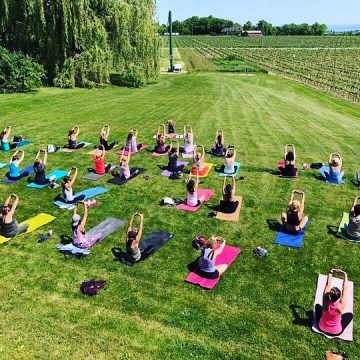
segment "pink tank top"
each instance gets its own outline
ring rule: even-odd
[[[129,179],[131,175],[130,173],[130,169],[128,165],[121,165],[120,168],[121,172],[120,173],[120,177],[124,178],[125,179]]]
[[[105,166],[104,162],[102,158],[95,158],[94,160],[95,168],[95,172],[100,175],[106,174],[105,173]]]
[[[192,194],[188,192],[187,199],[187,205],[195,207],[196,206],[197,206],[198,201],[197,192],[192,193]]]
[[[341,322],[341,314],[338,309],[340,304],[339,300],[336,302],[329,302],[328,310],[327,311],[323,311],[322,316],[319,322],[319,328],[323,331],[330,334],[337,334],[341,333],[342,329]]]

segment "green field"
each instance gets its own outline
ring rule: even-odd
[[[37,150],[49,143],[64,145],[69,127],[81,125],[81,140],[96,142],[102,125],[108,122],[112,127],[112,139],[122,141],[131,127],[140,128],[139,140],[152,146],[156,127],[170,118],[176,119],[178,129],[192,123],[198,144],[211,147],[216,129],[224,128],[227,143],[236,145],[245,181],[239,181],[237,191],[244,199],[240,223],[230,224],[207,218],[209,210],[205,207],[196,214],[183,213],[157,205],[163,196],[185,197],[184,181],[174,182],[160,176],[158,165],[165,164],[167,159],[152,158],[150,151],[133,156],[131,164],[148,168],[149,182],[140,177],[123,187],[114,187],[101,180],[98,184],[110,187],[110,192],[100,197],[101,205],[89,210],[88,229],[111,215],[128,221],[133,212],[142,211],[145,217],[145,234],[157,229],[173,232],[177,235],[152,258],[131,268],[114,261],[111,248],[123,246],[124,228],[94,247],[86,260],[66,259],[54,250],[62,234],[71,235],[69,211],[58,209],[51,204],[58,191],[47,189],[39,191],[27,189],[24,181],[17,185],[0,184],[2,200],[15,191],[20,197],[16,218],[21,221],[43,211],[57,216],[55,223],[32,234],[17,238],[0,247],[2,284],[0,288],[0,359],[261,359],[321,359],[326,349],[348,351],[353,359],[360,358],[359,325],[359,288],[355,285],[355,341],[350,344],[338,341],[329,341],[311,331],[306,315],[312,309],[318,273],[325,273],[333,266],[347,271],[351,280],[358,282],[360,277],[359,248],[328,234],[327,226],[339,224],[342,211],[348,211],[358,191],[353,181],[355,172],[360,169],[359,158],[360,108],[290,81],[264,74],[249,76],[211,72],[195,72],[180,76],[162,76],[160,84],[141,89],[109,87],[96,90],[73,90],[43,89],[31,95],[0,95],[0,117],[2,125],[12,124],[15,134],[23,134],[33,141],[26,149],[25,165],[32,163]],[[183,282],[188,273],[187,265],[199,255],[191,248],[191,240],[199,233],[223,236],[230,245],[241,247],[242,253],[212,291],[205,291]],[[330,152],[339,151],[343,156],[347,184],[337,187],[316,179],[316,173],[302,171],[297,182],[282,180],[270,173],[282,156],[284,143],[293,143],[297,146],[298,162],[327,161]],[[298,250],[273,245],[275,233],[268,228],[266,219],[279,219],[290,193],[296,187],[307,194],[306,212],[311,220],[303,248]],[[74,189],[81,190],[95,185],[80,178],[92,164],[91,157],[84,148],[76,154],[49,154],[48,169],[80,167],[80,174]],[[94,298],[84,297],[79,291],[80,282],[91,277],[107,280],[107,289]],[[219,202],[221,181],[213,172],[200,186],[217,190],[213,205]],[[304,325],[295,325],[290,305],[303,306]],[[269,249],[269,258],[255,258],[251,251],[256,245]],[[54,236],[42,245],[37,244],[38,236],[50,228],[54,229]],[[9,154],[1,153],[0,162],[8,161]],[[110,154],[107,161],[117,162],[116,155]]]

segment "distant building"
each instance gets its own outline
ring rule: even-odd
[[[237,35],[241,34],[242,30],[241,28],[237,27],[228,27],[226,28],[225,28],[220,32],[224,35]]]
[[[262,31],[258,30],[250,30],[252,31],[248,30],[250,31],[242,31],[240,35],[240,36],[245,37],[261,37],[263,36]]]

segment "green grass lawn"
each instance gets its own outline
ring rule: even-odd
[[[124,228],[94,247],[86,260],[66,259],[54,250],[61,234],[70,235],[70,211],[57,209],[51,202],[59,191],[47,189],[37,191],[25,188],[25,181],[15,185],[0,184],[2,200],[15,191],[21,198],[16,217],[20,222],[40,212],[47,212],[58,217],[54,223],[34,233],[20,237],[0,246],[1,265],[0,308],[0,359],[164,359],[321,359],[326,349],[348,351],[353,359],[360,358],[359,325],[359,248],[327,233],[327,225],[338,225],[343,211],[348,211],[358,191],[353,182],[355,171],[360,170],[360,108],[289,81],[262,74],[251,77],[217,73],[194,73],[181,76],[163,76],[160,84],[142,89],[109,87],[97,90],[71,90],[43,89],[31,95],[0,95],[0,117],[2,126],[12,124],[14,134],[23,134],[33,141],[26,149],[25,165],[32,163],[37,150],[49,143],[64,145],[69,127],[81,125],[80,140],[96,142],[102,125],[108,122],[112,127],[111,139],[123,141],[132,126],[140,129],[139,140],[152,146],[156,127],[170,118],[176,119],[178,131],[184,124],[192,124],[196,135],[196,142],[210,148],[216,128],[225,128],[226,142],[237,146],[239,158],[243,165],[240,174],[247,180],[238,182],[238,192],[244,199],[240,223],[223,223],[207,217],[207,207],[192,215],[157,205],[163,196],[185,197],[184,181],[174,182],[160,176],[158,165],[166,164],[166,159],[154,158],[147,151],[132,157],[132,165],[147,167],[151,179],[147,181],[140,177],[123,187],[113,187],[103,179],[97,184],[109,186],[110,192],[100,197],[101,205],[89,210],[88,229],[110,216],[128,220],[133,212],[140,211],[145,215],[145,234],[158,229],[173,232],[177,235],[153,257],[130,268],[113,261],[112,248],[123,244]],[[304,308],[302,316],[312,309],[318,273],[325,273],[332,267],[344,268],[355,283],[355,341],[351,344],[328,340],[312,332],[308,326],[295,325],[290,305],[295,304]],[[223,236],[230,245],[241,247],[241,254],[212,291],[205,291],[183,282],[188,273],[187,265],[199,255],[191,248],[191,241],[198,233]],[[337,187],[317,180],[312,172],[301,173],[298,181],[284,181],[269,173],[281,158],[285,142],[297,145],[298,162],[326,161],[330,152],[339,151],[343,156],[347,184]],[[273,245],[275,233],[268,229],[266,219],[279,219],[291,191],[296,188],[306,191],[306,211],[312,222],[307,232],[303,249],[297,250]],[[79,176],[75,189],[80,190],[97,185],[80,178],[92,164],[92,157],[84,149],[75,154],[49,154],[48,169],[80,167]],[[80,282],[91,277],[107,280],[107,289],[94,298],[85,297],[79,291]],[[217,197],[210,204],[219,202],[221,181],[213,172],[201,186],[215,189]],[[255,258],[251,251],[256,245],[269,249],[269,258]],[[51,228],[55,231],[53,238],[41,245],[37,244],[38,235]],[[0,153],[0,162],[8,161],[9,154]],[[110,154],[106,160],[116,162],[116,155]]]

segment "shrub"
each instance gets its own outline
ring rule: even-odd
[[[35,62],[30,56],[17,52],[11,52],[0,46],[0,93],[28,92],[40,87],[45,76],[45,72],[43,66]]]

